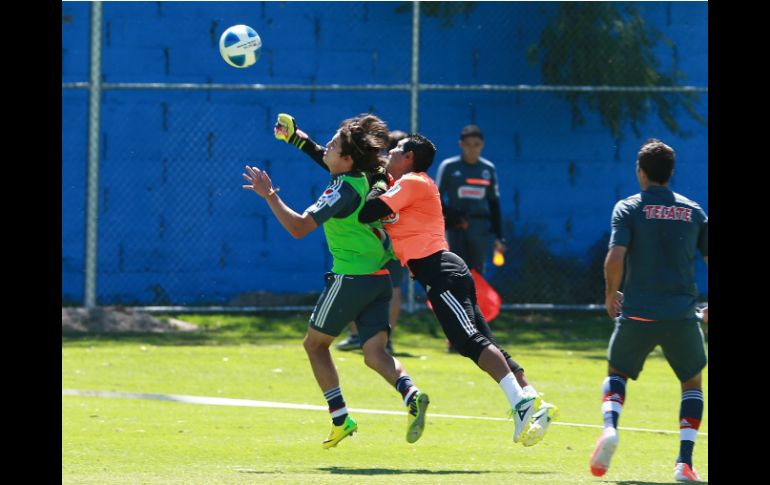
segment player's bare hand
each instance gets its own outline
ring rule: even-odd
[[[495,239],[494,243],[493,244],[493,249],[502,253],[506,252],[507,248],[507,246],[499,239]]]
[[[245,168],[247,172],[242,174],[243,178],[249,183],[242,186],[244,189],[253,191],[262,197],[266,198],[272,187],[272,181],[266,172],[262,171],[256,167],[251,167],[247,165]]]
[[[606,296],[605,303],[606,310],[608,314],[613,320],[620,314],[622,310],[622,306],[621,301],[624,294],[617,290],[614,294],[610,294]]]
[[[706,307],[701,310],[702,314],[702,321],[707,324],[708,324],[708,307]]]

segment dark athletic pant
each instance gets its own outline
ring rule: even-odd
[[[427,257],[409,261],[408,265],[416,280],[422,285],[445,334],[453,346],[460,351],[465,348],[467,341],[479,332],[503,352],[510,365],[512,359],[493,339],[490,328],[479,308],[477,302],[475,284],[471,273],[462,258],[449,251],[440,251]]]

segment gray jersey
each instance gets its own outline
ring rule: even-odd
[[[499,186],[495,166],[487,159],[480,157],[478,163],[470,164],[462,160],[461,155],[443,160],[439,166],[436,177],[436,184],[447,206],[463,212],[466,218],[490,218],[489,200],[499,200]]]
[[[612,231],[609,246],[623,246],[627,248],[623,285],[623,316],[627,318],[637,318],[653,320],[674,320],[694,318],[698,292],[695,281],[695,260],[698,250],[703,257],[708,257],[708,216],[697,203],[671,191],[666,187],[652,185],[647,190],[618,202],[614,208],[611,221]]]

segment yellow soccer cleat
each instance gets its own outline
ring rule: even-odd
[[[520,440],[525,447],[533,446],[542,440],[546,432],[552,421],[558,417],[559,411],[555,405],[548,403],[542,400],[538,409],[532,417],[529,428],[524,433]]]
[[[428,394],[418,391],[409,406],[409,410],[407,414],[408,423],[407,426],[406,441],[409,443],[415,443],[421,436],[424,430],[425,425],[426,411],[429,404]]]
[[[334,447],[342,440],[348,436],[352,435],[358,428],[356,421],[348,415],[342,425],[338,426],[333,425],[328,437],[322,444],[322,449],[328,449]]]

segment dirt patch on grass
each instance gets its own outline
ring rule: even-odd
[[[146,332],[155,333],[178,332],[194,332],[199,330],[196,325],[186,322],[174,319],[166,321],[160,320],[146,313],[136,312],[128,308],[120,307],[100,307],[89,309],[81,307],[69,308],[62,307],[62,330],[70,332]]]

